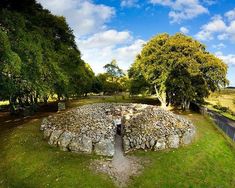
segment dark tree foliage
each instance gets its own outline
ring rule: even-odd
[[[93,71],[81,58],[81,54],[76,45],[75,38],[64,17],[53,16],[48,10],[43,9],[41,5],[34,0],[23,0],[19,1],[13,0],[1,0],[0,5],[0,93],[0,99],[8,99],[13,107],[16,103],[22,106],[36,104],[41,99],[46,99],[56,93],[59,99],[86,94],[92,90],[92,83],[95,78]]]

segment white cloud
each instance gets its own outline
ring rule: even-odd
[[[120,44],[127,43],[131,41],[133,37],[131,35],[128,31],[123,31],[119,32],[115,30],[108,30],[106,31],[97,33],[90,37],[86,39],[80,40],[77,41],[80,47],[88,49],[89,48],[100,48],[110,46],[114,46]]]
[[[121,6],[124,7],[139,7],[138,0],[121,0]]]
[[[235,41],[235,20],[233,21],[229,24],[229,25],[226,30],[226,34],[230,36],[228,37],[234,41]]]
[[[220,34],[217,36],[218,40],[224,40],[228,39],[228,34],[224,33],[222,34]]]
[[[70,26],[74,31],[75,35],[78,36],[90,34],[102,30],[106,27],[105,24],[109,21],[111,17],[115,15],[115,11],[114,8],[104,5],[100,4],[98,5],[89,0],[36,0],[40,3],[54,14],[59,15],[63,15],[66,19],[68,22]]]
[[[222,32],[226,30],[227,27],[221,16],[218,15],[213,17],[212,18],[210,22],[206,24],[201,27],[201,31],[196,34],[196,38],[202,41],[210,40],[214,39],[214,38],[213,34],[216,33]]]
[[[226,64],[234,66],[235,64],[235,54],[224,55],[221,51],[219,51],[215,53],[216,56],[224,61]]]
[[[67,20],[69,25],[74,31],[75,36],[78,47],[81,51],[83,60],[90,64],[95,73],[99,73],[104,71],[103,66],[108,63],[113,59],[116,59],[121,68],[125,70],[132,64],[137,54],[140,52],[145,41],[138,39],[136,41],[129,31],[117,31],[113,29],[107,29],[106,23],[115,15],[115,10],[111,7],[103,5],[98,5],[89,0],[38,0],[44,7],[50,10],[53,14],[60,15],[64,16]],[[137,3],[137,0],[127,1],[123,2],[123,6],[134,6],[134,3]]]
[[[227,17],[229,21],[230,20],[235,20],[235,9],[234,9],[232,10],[231,10],[225,13],[225,17]]]
[[[214,48],[218,50],[219,50],[226,47],[226,45],[222,43],[218,43],[220,44],[212,45],[213,49]]]
[[[213,37],[212,33],[208,31],[203,30],[199,32],[198,32],[195,36],[197,39],[202,41],[211,40],[213,39]]]
[[[210,5],[213,5],[217,3],[217,0],[203,0],[203,3]]]
[[[222,19],[222,17],[218,15],[219,16],[215,16],[211,18],[213,19],[207,24],[202,26],[202,30],[210,32],[221,32],[225,30],[226,29],[226,25]]]
[[[123,35],[122,32],[117,32],[119,31],[112,30],[113,35],[111,40],[110,41],[110,37],[104,33],[99,33],[92,36],[87,39],[83,40],[79,40],[78,43],[80,49],[82,53],[82,58],[88,63],[92,66],[93,70],[97,73],[103,72],[103,66],[108,63],[111,62],[112,59],[116,59],[119,65],[122,69],[127,70],[129,66],[133,63],[136,56],[141,50],[143,45],[145,41],[138,39],[133,41],[133,37],[127,32],[129,34],[125,34],[124,33],[125,37],[120,37],[120,35]],[[92,45],[95,44],[91,41],[98,41],[98,45]],[[109,37],[99,37],[101,36],[107,36]]]
[[[192,19],[202,14],[209,13],[208,9],[201,4],[198,0],[157,0],[151,0],[149,1],[153,4],[158,4],[164,6],[170,7],[171,9],[171,11],[169,13],[169,17],[171,18],[171,22],[174,23],[179,23],[183,20],[187,20]]]
[[[184,34],[188,34],[189,33],[189,29],[185,27],[181,27],[180,30],[180,32]]]
[[[218,40],[225,40],[229,39],[235,42],[235,20],[230,20],[230,18],[228,22],[226,22],[225,18],[224,18],[219,15],[212,17],[211,21],[201,27],[201,31],[200,31],[194,36],[198,39],[203,41],[207,40],[211,40],[214,39],[215,34],[216,35]],[[225,14],[225,15],[230,12],[230,11]]]

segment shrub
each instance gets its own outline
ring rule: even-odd
[[[213,109],[214,108],[220,111],[220,112],[227,113],[231,115],[235,116],[235,112],[234,112],[230,109],[228,107],[224,107],[219,104],[215,105],[213,105]]]

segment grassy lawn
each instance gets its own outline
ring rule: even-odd
[[[234,112],[235,112],[235,89],[225,89],[218,92],[212,93],[206,100],[209,104],[206,106],[210,109],[219,112],[218,110],[214,108],[213,109],[213,105],[218,105],[218,104],[224,107],[227,107]],[[223,115],[231,119],[235,120],[235,116],[231,115],[232,114],[220,112]]]
[[[60,151],[59,149],[50,146],[42,139],[42,134],[39,130],[41,119],[35,119],[31,121],[13,129],[3,130],[0,133],[0,187],[18,187],[23,188],[52,187],[115,187],[109,176],[97,174],[89,169],[89,165],[92,160],[100,157],[90,155],[86,155]],[[175,150],[171,150],[160,152],[149,152],[139,151],[132,154],[149,160],[150,162],[145,168],[142,175],[133,178],[130,182],[129,187],[229,187],[235,187],[235,152],[234,145],[228,142],[217,130],[209,119],[197,114],[186,114],[186,116],[192,120],[197,128],[197,137],[192,145]],[[114,99],[85,99],[78,102],[71,103],[70,106],[75,106],[95,102],[110,102]]]

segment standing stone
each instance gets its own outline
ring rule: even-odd
[[[193,130],[187,130],[184,134],[182,138],[182,142],[185,146],[186,145],[190,144],[193,138],[194,132]]]
[[[177,135],[170,135],[168,138],[169,148],[178,148],[179,146],[179,136]]]
[[[63,151],[67,151],[69,149],[67,148],[71,141],[73,137],[73,134],[70,132],[66,131],[63,133],[62,134],[58,140],[58,144],[61,150],[62,149]]]
[[[162,150],[166,148],[166,146],[165,139],[161,138],[162,139],[158,139],[154,148],[155,151],[160,150]]]
[[[125,136],[123,138],[123,148],[125,152],[129,151],[130,149],[131,148],[129,139]]]
[[[97,143],[95,144],[94,149],[95,153],[98,155],[109,156],[113,156],[115,151],[114,145],[114,141],[110,139],[103,139],[101,140]]]
[[[76,135],[77,136],[73,138],[70,143],[68,147],[71,151],[78,152],[80,151],[81,139],[80,137]]]
[[[52,131],[51,129],[46,129],[45,128],[44,133],[43,135],[44,139],[48,139],[51,135]]]
[[[58,140],[60,136],[63,132],[62,130],[54,130],[51,134],[50,139],[49,137],[49,142],[47,142],[51,145],[57,145]]]
[[[83,136],[82,140],[81,151],[86,153],[90,153],[88,154],[92,153],[92,142],[91,138],[87,137],[88,136]]]
[[[41,131],[46,130],[50,124],[50,123],[47,118],[43,118],[40,128]]]
[[[66,108],[65,102],[59,102],[58,105],[58,111],[64,111]]]
[[[150,144],[151,149],[153,146],[154,148],[155,143],[155,139],[151,139]]]
[[[90,154],[92,153],[92,140],[90,138],[85,136],[81,137],[77,136],[78,137],[73,138],[71,142],[68,147],[69,147],[70,150],[76,152],[84,152]]]

